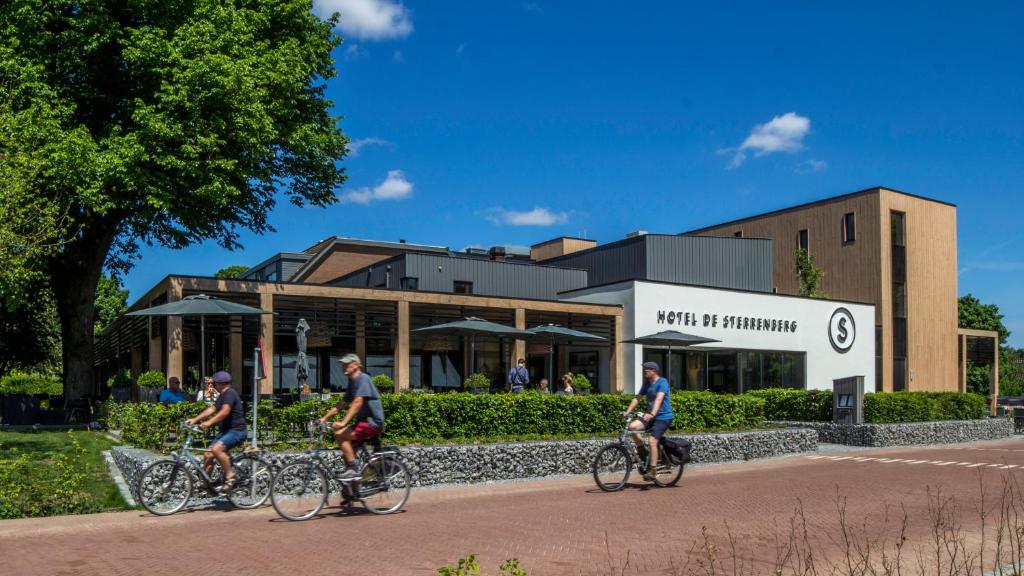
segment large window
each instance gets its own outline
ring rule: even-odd
[[[473,283],[465,281],[453,281],[453,292],[457,294],[473,294]]]
[[[855,221],[855,214],[851,212],[844,215],[843,222],[843,242],[847,243],[854,242],[856,238]]]
[[[662,365],[662,376],[669,378],[672,388],[697,391],[706,390],[723,393],[740,393],[750,390],[768,388],[783,388],[804,389],[806,385],[806,354],[799,352],[738,351],[693,352],[673,351],[670,373],[666,368],[666,350],[645,348],[643,355],[644,361],[655,361]]]
[[[893,378],[892,391],[906,391],[908,386],[907,372],[908,360],[908,314],[906,276],[906,244],[905,213],[892,211],[890,216],[891,238],[891,262],[892,290],[891,312],[892,334]]]
[[[797,243],[797,247],[806,251],[810,250],[809,249],[809,232],[806,228],[798,232]]]

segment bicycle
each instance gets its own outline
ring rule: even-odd
[[[270,493],[271,503],[280,516],[291,521],[305,520],[314,516],[326,505],[329,495],[340,493],[342,506],[358,501],[370,512],[376,514],[390,514],[401,510],[407,501],[411,491],[412,479],[411,474],[395,449],[382,450],[379,438],[373,438],[359,446],[357,456],[362,464],[359,478],[352,480],[341,481],[330,471],[328,454],[337,453],[337,449],[323,448],[323,438],[331,426],[314,421],[310,424],[319,431],[315,444],[308,450],[304,459],[283,467],[274,477]],[[366,448],[368,442],[373,449],[372,455]]]
[[[611,492],[623,490],[634,465],[640,473],[645,473],[649,465],[648,445],[646,432],[637,432],[629,429],[629,424],[633,421],[642,419],[643,412],[635,412],[625,417],[626,424],[617,442],[613,442],[601,448],[595,457],[593,464],[593,477],[599,488],[604,491]],[[682,476],[684,464],[676,464],[669,458],[662,439],[658,446],[658,464],[655,471],[654,484],[660,487],[674,486]],[[639,435],[643,447],[642,454],[630,436]]]
[[[193,436],[202,434],[203,430],[198,426],[182,423],[180,427],[186,434],[180,450],[171,453],[171,457],[155,461],[148,466],[139,478],[137,489],[140,503],[149,512],[161,516],[174,514],[185,507],[192,495],[203,491],[216,495],[226,495],[234,506],[241,509],[252,509],[263,505],[269,496],[273,475],[273,467],[255,453],[243,453],[237,456],[231,454],[231,461],[237,480],[235,488],[225,493],[219,488],[222,472],[220,465],[216,462],[211,473],[207,473],[201,460],[192,451]]]

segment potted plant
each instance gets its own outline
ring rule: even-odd
[[[139,401],[158,402],[161,391],[166,387],[166,379],[164,374],[159,371],[148,371],[140,375],[136,382],[139,388]]]
[[[572,387],[579,394],[588,394],[592,386],[592,385],[589,379],[584,374],[575,374],[572,381]]]
[[[487,376],[481,373],[474,373],[464,381],[464,387],[468,390],[474,393],[485,393],[489,391],[491,386],[491,381]]]
[[[394,393],[394,380],[389,376],[384,374],[380,374],[372,377],[371,381],[380,393]]]

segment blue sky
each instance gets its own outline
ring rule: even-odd
[[[528,245],[561,235],[583,236],[607,243],[634,229],[673,233],[880,184],[958,205],[959,290],[1000,306],[1015,346],[1024,347],[1024,193],[1024,37],[1019,32],[1024,5],[1008,2],[985,3],[664,2],[632,4],[617,2],[396,2],[389,0],[317,0],[317,11],[341,10],[344,44],[335,52],[339,73],[327,90],[357,151],[343,161],[349,175],[340,204],[324,210],[279,205],[270,219],[277,232],[261,236],[242,234],[244,249],[233,254],[208,243],[179,251],[148,247],[126,281],[132,301],[168,273],[208,275],[229,264],[255,264],[277,251],[298,251],[331,234],[452,246]]]

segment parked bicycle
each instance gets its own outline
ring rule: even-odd
[[[302,460],[283,467],[274,477],[271,489],[271,501],[275,509],[282,517],[292,521],[305,520],[314,516],[326,505],[329,496],[340,495],[342,507],[356,501],[360,503],[369,511],[375,514],[390,514],[401,510],[407,501],[411,491],[412,479],[410,472],[394,449],[383,450],[378,437],[373,438],[358,447],[357,457],[361,463],[359,478],[349,481],[340,481],[331,469],[332,454],[337,454],[337,450],[322,447],[325,434],[330,431],[330,426],[315,420],[310,423],[310,431],[318,431],[315,443]],[[372,448],[372,454],[367,448],[368,443]]]
[[[595,457],[593,464],[593,477],[599,488],[604,491],[617,491],[624,488],[634,466],[642,474],[646,472],[649,466],[649,452],[646,432],[636,432],[629,429],[629,424],[634,420],[641,420],[643,412],[635,412],[626,416],[624,429],[618,440],[602,447]],[[659,454],[653,483],[661,488],[675,485],[682,476],[685,463],[679,460],[676,455],[668,452],[664,439],[658,445]],[[638,449],[632,435],[638,435],[641,439],[642,448]]]
[[[269,497],[273,476],[272,465],[254,453],[231,454],[231,461],[237,480],[236,487],[226,493],[219,488],[224,479],[220,465],[215,463],[212,473],[207,473],[202,464],[202,460],[193,453],[196,449],[192,447],[194,435],[201,435],[204,431],[198,426],[182,423],[180,427],[184,440],[179,451],[171,452],[171,457],[155,461],[147,467],[140,477],[137,488],[140,502],[146,510],[156,515],[171,515],[183,509],[193,495],[202,492],[213,495],[225,495],[234,506],[243,509],[251,509],[263,505]]]

